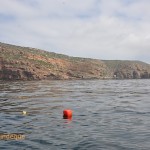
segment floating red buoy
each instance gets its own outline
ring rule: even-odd
[[[68,109],[67,109],[63,111],[63,117],[64,119],[68,119],[72,118],[72,110]]]

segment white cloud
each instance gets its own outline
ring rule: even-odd
[[[125,3],[121,0],[108,1],[104,0],[54,0],[21,0],[6,0],[1,2],[0,9],[0,22],[1,35],[0,40],[3,42],[8,42],[25,46],[30,46],[67,54],[75,56],[90,57],[102,59],[141,59],[139,60],[150,62],[148,58],[150,54],[149,50],[150,46],[149,42],[150,36],[150,32],[149,28],[150,24],[150,11],[148,6],[150,5],[150,1],[146,0],[137,0],[129,1]],[[11,20],[7,19],[7,22],[5,16],[13,16]]]

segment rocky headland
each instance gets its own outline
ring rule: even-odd
[[[86,58],[74,57],[66,56],[68,55],[59,54],[38,49],[26,47],[22,47],[3,43],[0,43],[0,80],[38,80],[47,79],[51,80],[55,79],[59,80],[64,79],[101,79],[145,79],[150,78],[150,64],[138,61],[132,61],[110,60],[102,60]]]

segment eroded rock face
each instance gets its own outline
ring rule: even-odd
[[[1,48],[0,55],[0,79],[5,80],[30,80],[51,79],[66,79],[64,80],[71,79],[98,79],[103,78],[107,75],[108,77],[108,69],[104,62],[103,62],[99,60],[80,58],[71,57],[64,55],[52,53],[36,49],[20,47],[6,44],[0,43],[0,50]]]
[[[150,78],[150,65],[141,62],[129,61],[104,61],[93,59],[70,57],[65,55],[47,52],[42,50],[24,47],[17,46],[1,43],[0,44],[0,80],[39,80],[43,79],[58,80],[66,79],[64,80],[73,79],[108,79],[112,78],[123,79],[141,79]]]
[[[127,65],[125,61],[124,64],[125,65],[119,65],[121,66],[117,67],[114,73],[114,76],[115,74],[116,78],[121,79],[146,79],[150,78],[150,65],[142,63],[144,64],[142,65],[140,61],[138,65],[137,61],[136,63],[134,62],[130,62],[130,65],[128,62]]]

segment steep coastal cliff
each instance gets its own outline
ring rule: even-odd
[[[150,78],[150,65],[143,62],[137,61],[129,61],[113,60],[106,60],[104,61],[107,66],[111,71],[112,72],[113,72],[115,78],[120,79],[146,79]]]
[[[150,65],[142,62],[134,61],[102,60],[104,61],[100,60],[87,58],[71,57],[66,55],[58,54],[37,49],[33,48],[26,47],[22,47],[8,44],[0,43],[0,80],[29,80],[52,79],[108,79],[115,78],[119,79],[146,78],[150,78]]]

